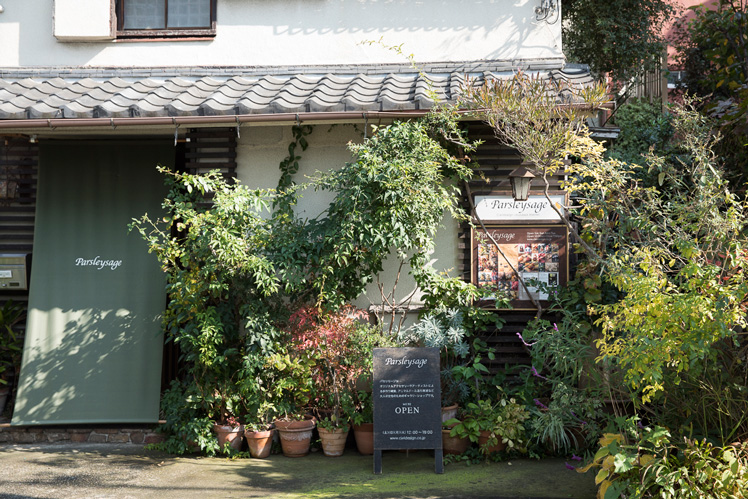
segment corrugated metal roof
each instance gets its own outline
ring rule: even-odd
[[[467,74],[479,84],[486,80],[510,78],[516,71],[500,65],[475,64],[469,67],[461,64],[451,68],[442,65],[429,72],[417,72],[411,69],[378,73],[370,67],[366,71],[346,72],[337,67],[335,71],[319,72],[304,68],[305,72],[284,74],[277,71],[262,72],[261,68],[190,68],[183,72],[176,68],[65,68],[48,68],[0,69],[0,120],[216,116],[288,113],[391,111],[427,109],[434,105],[430,86],[440,100],[454,101]],[[537,68],[527,67],[526,72],[536,74],[545,79],[567,80],[574,84],[589,84],[592,80],[588,71],[583,68],[556,69],[539,64]]]

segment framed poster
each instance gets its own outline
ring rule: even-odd
[[[479,287],[495,290],[497,297],[499,293],[508,295],[513,309],[535,309],[530,294],[535,300],[547,301],[550,293],[567,284],[569,267],[568,256],[568,232],[566,226],[555,225],[486,225],[486,231],[479,229],[473,230],[471,258],[472,282]],[[528,286],[526,291],[520,282],[520,276]]]

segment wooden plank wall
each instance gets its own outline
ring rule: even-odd
[[[470,139],[484,141],[470,158],[478,163],[477,170],[483,175],[484,179],[477,178],[469,183],[471,193],[493,190],[511,191],[508,176],[510,172],[521,165],[522,157],[517,150],[500,143],[489,126],[478,122],[471,122],[466,125]],[[534,311],[500,310],[496,312],[505,322],[501,329],[489,332],[484,338],[489,345],[496,350],[496,359],[490,363],[489,368],[493,374],[505,369],[530,364],[529,352],[517,336],[535,316]],[[463,255],[460,267],[461,274],[465,280],[471,281],[471,260],[470,249],[471,227],[467,224],[463,224],[459,233],[459,248]],[[552,190],[560,190],[560,183],[563,179],[563,172],[561,172],[549,182]],[[463,189],[463,206],[469,213],[470,207],[466,189]],[[543,184],[542,180],[533,180],[532,189],[541,189]],[[556,317],[550,316],[542,317],[554,321]]]
[[[0,253],[29,254],[33,253],[33,243],[38,173],[38,144],[30,142],[27,137],[0,136]],[[7,300],[12,300],[26,307],[28,302],[28,290],[12,290],[0,289],[0,299],[3,303]]]
[[[38,171],[38,144],[30,142],[27,137],[15,136],[0,136],[0,253],[32,255],[33,247]],[[4,289],[0,290],[0,307],[8,301],[16,303],[24,310],[23,319],[13,327],[18,339],[22,344],[26,328],[26,314],[28,307],[28,290]],[[11,385],[11,396],[5,411],[10,415],[18,380],[16,375],[9,380]],[[28,285],[31,259],[30,255],[27,259],[27,274],[26,279]]]
[[[226,180],[232,181],[236,179],[237,157],[236,147],[237,141],[235,128],[213,128],[209,129],[190,129],[186,136],[184,159],[184,169],[193,174],[203,174],[213,170],[220,170]]]

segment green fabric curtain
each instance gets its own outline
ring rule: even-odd
[[[164,276],[154,255],[148,253],[146,244],[136,232],[128,233],[127,224],[145,213],[157,216],[165,193],[162,176],[156,171],[156,164],[171,166],[175,148],[167,142],[112,142],[100,141],[41,145],[36,219],[30,283],[29,312],[17,400],[12,420],[12,425],[95,423],[148,423],[157,421],[159,400],[163,338],[159,320],[165,306]]]

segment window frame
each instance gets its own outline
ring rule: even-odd
[[[216,9],[217,0],[204,0],[210,3],[210,27],[190,28],[162,28],[140,29],[124,29],[124,4],[126,0],[115,0],[116,29],[115,34],[117,39],[158,39],[211,38],[216,35]],[[168,4],[169,0],[165,0],[165,16],[168,12]]]

